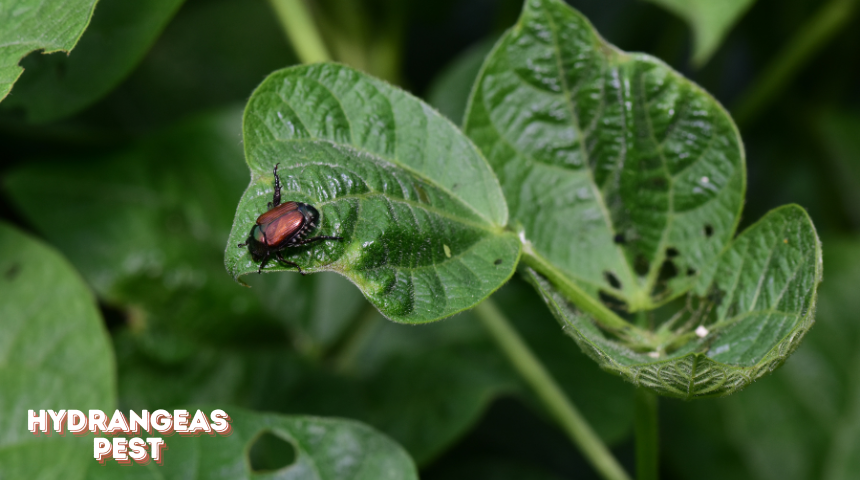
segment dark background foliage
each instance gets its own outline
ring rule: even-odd
[[[272,71],[298,62],[268,4],[262,0],[187,0],[141,60],[111,92],[73,116],[43,124],[29,123],[20,104],[0,104],[0,218],[48,241],[66,256],[95,290],[117,354],[120,409],[202,402],[279,412],[342,416],[365,421],[401,442],[422,469],[422,478],[596,478],[587,464],[522,385],[469,313],[419,328],[384,322],[350,284],[332,274],[255,277],[251,291],[232,283],[222,266],[222,249],[236,204],[247,181],[242,157],[239,112],[254,88]],[[779,205],[796,202],[808,210],[823,241],[825,266],[816,325],[786,366],[732,397],[691,402],[660,399],[662,478],[836,479],[860,477],[859,327],[860,241],[860,26],[856,15],[843,21],[755,113],[737,119],[747,152],[748,188],[741,229]],[[348,39],[364,51],[345,58],[433,103],[457,123],[481,57],[504,30],[515,23],[521,7],[520,0],[352,1],[328,0],[313,3],[324,30]],[[704,87],[731,111],[742,108],[769,64],[827,2],[808,0],[757,0],[741,18],[708,63],[698,70],[691,65],[692,33],[683,21],[652,3],[634,0],[573,0],[568,2],[587,16],[606,39],[624,50],[652,53]],[[515,278],[498,297],[521,333],[626,466],[632,465],[632,387],[601,371],[567,338],[531,288]],[[388,63],[375,61],[386,47],[394,52]],[[38,61],[34,52],[22,65]]]

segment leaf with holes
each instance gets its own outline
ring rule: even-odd
[[[691,308],[702,291],[687,295],[707,276],[731,241],[739,219],[746,181],[743,149],[739,135],[729,115],[711,96],[658,60],[646,55],[623,53],[600,38],[586,19],[559,0],[528,0],[518,24],[501,39],[487,59],[473,89],[465,123],[466,132],[483,151],[498,175],[510,208],[512,221],[526,239],[523,261],[549,280],[541,289],[554,288],[597,322],[593,334],[603,331],[617,339],[619,349],[609,349],[600,361],[606,367],[626,362],[628,353],[647,352],[654,362],[663,361],[669,353],[698,348],[685,325],[672,322]],[[794,219],[796,229],[806,222],[814,240],[792,246],[812,255],[819,242],[808,220]],[[636,375],[634,381],[680,397],[704,394],[698,386],[685,393],[663,388]],[[802,274],[813,279],[808,293],[813,296],[819,272],[806,263]],[[732,391],[738,385],[718,391]]]
[[[216,434],[195,436],[173,435],[163,439],[165,443],[160,464],[141,465],[133,462],[129,465],[121,465],[112,458],[101,466],[89,455],[79,455],[85,466],[90,466],[86,478],[184,479],[188,478],[225,479],[280,478],[319,480],[409,480],[418,478],[415,465],[403,448],[386,436],[366,425],[353,420],[296,415],[291,416],[260,413],[234,407],[225,409],[230,418],[230,432],[225,435]],[[199,410],[207,414],[220,406],[192,406],[185,408],[192,416]]]
[[[123,0],[102,0],[94,13],[92,21],[72,54],[32,55],[22,62],[25,72],[15,87],[14,94],[3,103],[4,109],[21,109],[31,123],[44,123],[66,117],[87,107],[106,94],[129,74],[143,57],[184,0],[141,0],[130,2]]]
[[[95,8],[96,0],[21,0],[13,3],[7,2],[0,6],[0,102],[7,95],[23,70],[18,64],[21,59],[30,52],[41,49],[46,53],[61,51],[71,51],[86,28]]]
[[[157,470],[165,479],[181,479],[190,477],[188,459],[196,459],[194,477],[212,479],[287,478],[322,480],[407,480],[418,478],[414,463],[399,445],[381,433],[359,422],[350,420],[307,416],[290,416],[258,413],[230,407],[226,412],[230,416],[232,429],[229,436],[213,435],[202,435],[195,437],[176,435],[164,439],[166,444],[162,466]],[[271,435],[288,443],[294,451],[290,456],[289,445],[281,457],[268,455],[270,461],[286,465],[274,471],[264,471],[265,463],[258,472],[253,469],[255,459],[247,456],[254,455],[259,437]],[[199,410],[208,412],[217,407],[188,407],[190,413]]]
[[[817,284],[821,281],[821,246],[814,228],[806,213],[798,206],[790,205],[774,210],[740,235],[717,261],[698,277],[699,282],[687,298],[683,307],[675,311],[650,333],[656,344],[656,349],[647,351],[635,348],[602,331],[565,299],[544,277],[529,268],[528,275],[566,330],[583,349],[605,369],[620,375],[638,385],[651,388],[664,395],[687,398],[723,395],[733,393],[778,367],[795,349],[814,321]]]
[[[454,125],[416,98],[396,88],[344,66],[325,64],[290,68],[273,73],[254,92],[246,108],[244,120],[245,155],[253,177],[238,206],[225,257],[226,269],[235,277],[259,271],[297,271],[291,261],[307,272],[334,270],[348,277],[386,317],[400,322],[417,323],[440,319],[476,305],[512,276],[521,246],[515,235],[506,231],[507,207],[496,177],[478,150]],[[343,240],[324,240],[280,252],[286,262],[280,262],[274,254],[260,263],[247,249],[236,246],[249,238],[258,216],[268,210],[267,203],[273,201],[274,166],[278,164],[283,200],[309,203],[319,216],[309,236],[337,236]]]

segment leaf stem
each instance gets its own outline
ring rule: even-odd
[[[819,9],[813,17],[796,34],[767,66],[735,104],[732,110],[735,121],[740,125],[749,124],[773,102],[801,68],[837,33],[850,22],[857,0],[832,0]]]
[[[635,342],[647,343],[650,338],[647,332],[624,320],[599,301],[586,293],[577,285],[560,272],[552,265],[528,248],[523,249],[522,262],[547,278],[563,294],[580,309],[589,314],[603,327],[620,335],[631,337]]]
[[[313,19],[303,0],[269,0],[288,39],[293,46],[297,55],[302,63],[313,63],[330,61],[331,58]]]
[[[608,480],[629,480],[630,478],[608,449],[564,393],[495,304],[488,299],[476,306],[474,312],[484,325],[518,372],[531,387],[545,406],[578,448],[602,477]]]
[[[658,421],[657,396],[652,392],[644,388],[637,388],[635,398],[634,419],[637,480],[658,480]]]

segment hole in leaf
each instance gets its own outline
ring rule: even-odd
[[[634,263],[634,271],[640,276],[646,276],[650,269],[650,265],[648,260],[643,253],[636,256]]]
[[[294,463],[296,459],[296,451],[294,446],[287,441],[269,431],[264,431],[255,438],[251,447],[248,453],[248,459],[252,470],[256,472],[276,471],[284,468]]]
[[[501,258],[494,260],[494,265],[495,265],[499,266],[498,265],[502,264],[502,260]]]
[[[672,247],[668,247],[666,251],[666,256],[669,258],[673,258],[678,256],[679,252],[676,248]]]
[[[658,276],[658,282],[665,282],[669,280],[678,276],[678,272],[677,268],[672,261],[667,259],[662,264]]]
[[[618,279],[613,273],[609,271],[605,271],[604,274],[605,278],[612,288],[619,289],[619,291],[622,287],[621,283]]]
[[[615,244],[624,244],[626,243],[626,239],[624,234],[623,233],[619,233],[614,236],[613,240]]]
[[[613,310],[622,312],[626,312],[628,309],[627,303],[601,290],[599,293],[599,297],[602,303],[609,308]]]
[[[692,276],[696,274],[697,272],[694,268],[690,267],[688,267],[686,271],[686,273],[688,276]]]
[[[707,237],[711,237],[713,235],[714,231],[713,227],[709,224],[706,224],[704,227],[704,232]]]
[[[657,298],[663,297],[671,294],[671,290],[668,286],[668,281],[678,276],[678,270],[674,262],[667,258],[661,265],[658,274],[657,280],[654,285],[651,295]]]

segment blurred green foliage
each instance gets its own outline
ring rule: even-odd
[[[21,65],[48,64],[25,72],[0,107],[0,218],[30,236],[3,227],[1,261],[36,258],[56,264],[84,290],[84,281],[102,308],[85,314],[89,324],[101,317],[112,339],[119,409],[158,408],[198,403],[268,412],[349,417],[366,423],[402,444],[428,478],[597,478],[555,426],[469,312],[427,326],[406,326],[384,321],[349,282],[333,274],[278,274],[249,279],[250,291],[234,284],[223,268],[223,250],[237,203],[249,177],[242,157],[240,108],[267,74],[297,62],[268,3],[261,0],[187,0],[168,23],[131,42],[127,55],[87,54],[105,62],[77,72],[75,55],[32,53]],[[780,92],[740,126],[747,155],[748,189],[741,230],[778,205],[796,202],[808,210],[824,243],[824,271],[816,322],[798,350],[781,369],[729,398],[691,402],[660,400],[661,478],[850,479],[860,475],[860,389],[858,385],[860,250],[860,35],[854,7],[795,68],[784,72]],[[459,125],[484,54],[519,15],[520,0],[411,1],[353,0],[342,2],[309,2],[336,59],[394,82],[430,102]],[[812,0],[758,0],[733,25],[684,25],[686,15],[640,0],[571,1],[608,41],[623,49],[654,54],[708,90],[731,111],[768,68],[826,5]],[[494,296],[522,335],[602,437],[628,467],[632,456],[632,386],[598,369],[562,332],[534,290],[516,279]],[[67,81],[93,88],[73,109],[44,103],[41,124],[21,106],[66,95],[62,81],[38,82],[38,70],[66,63],[75,77]],[[704,28],[726,32],[706,64],[694,38]],[[4,447],[22,430],[0,411]],[[49,282],[63,280],[59,273],[40,282],[49,302],[62,299]],[[119,479],[124,470],[90,468],[93,474]],[[0,345],[11,329],[6,316],[0,320]],[[66,375],[79,382],[92,381],[92,371]],[[80,350],[101,355],[98,345],[88,344]],[[19,368],[6,361],[0,375]]]

